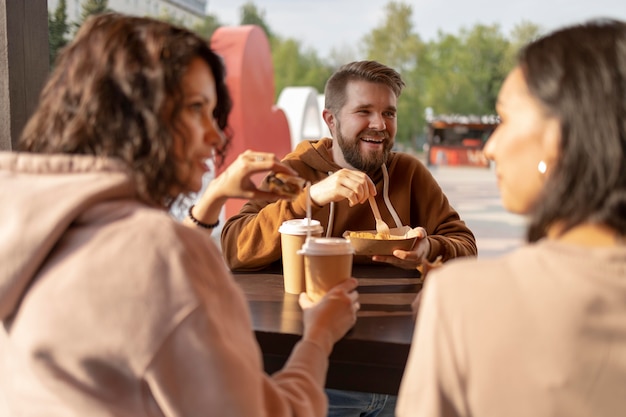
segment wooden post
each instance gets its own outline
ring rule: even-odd
[[[0,150],[10,150],[15,148],[23,127],[35,108],[39,94],[49,72],[49,56],[47,11],[47,0],[0,0]]]

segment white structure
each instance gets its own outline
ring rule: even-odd
[[[122,13],[140,16],[148,16],[158,18],[166,18],[190,28],[192,28],[202,22],[206,15],[206,11],[207,0],[108,0],[108,8],[115,11]],[[77,22],[81,20],[82,4],[87,0],[66,0],[67,6],[68,22]],[[60,0],[48,0],[48,13],[53,13]]]
[[[316,89],[312,87],[286,87],[281,92],[278,99],[277,106],[284,111],[288,120],[291,138],[292,150],[296,147],[298,143],[304,140],[316,140],[322,137],[321,114],[318,104],[318,93]]]
[[[322,116],[322,113],[324,109],[325,105],[325,95],[323,94],[319,94],[317,98],[318,102],[318,107],[320,115],[321,133],[320,137],[324,137],[331,138],[331,133],[327,125]]]

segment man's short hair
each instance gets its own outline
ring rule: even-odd
[[[351,62],[342,66],[328,79],[325,88],[325,108],[333,112],[335,112],[342,108],[346,100],[346,85],[351,81],[364,81],[383,84],[389,87],[398,98],[405,84],[398,72],[391,68],[376,61],[368,60]]]

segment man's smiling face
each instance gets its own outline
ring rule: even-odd
[[[366,172],[372,172],[378,169],[385,162],[393,146],[397,127],[397,98],[391,89],[384,84],[365,81],[351,81],[346,86],[346,102],[332,121],[330,128],[334,139],[340,147],[333,146],[333,155],[336,163],[345,168],[354,168]]]

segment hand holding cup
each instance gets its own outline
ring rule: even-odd
[[[311,237],[306,239],[302,248],[298,253],[304,256],[304,269],[306,293],[311,300],[316,301],[322,297],[335,285],[351,277],[352,273],[352,266],[354,250],[349,240],[342,238]]]
[[[325,352],[330,353],[334,344],[346,334],[356,323],[356,314],[360,307],[358,300],[358,294],[356,290],[358,283],[355,278],[350,277],[332,288],[317,302],[312,301],[305,293],[300,294],[299,303],[303,311],[303,321],[304,327],[303,340],[307,340],[320,346]]]

